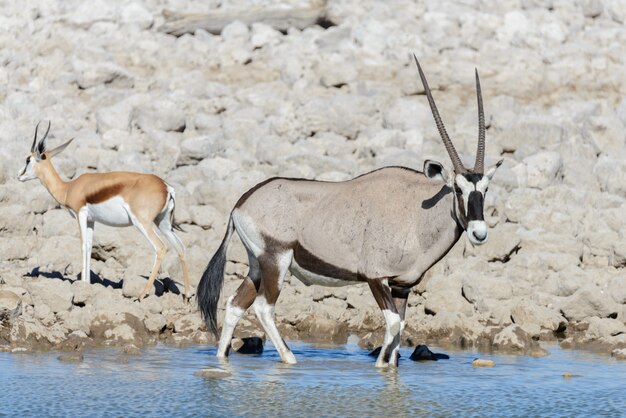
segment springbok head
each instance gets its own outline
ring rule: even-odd
[[[23,182],[37,178],[38,178],[43,166],[50,163],[50,159],[61,152],[72,142],[73,138],[58,147],[48,151],[47,148],[47,138],[51,125],[50,121],[44,135],[41,139],[38,139],[38,130],[40,123],[37,124],[30,152],[26,159],[25,165],[18,173],[17,179]]]
[[[426,79],[417,58],[414,56],[422,83],[439,133],[453,164],[453,172],[449,173],[439,162],[428,160],[424,162],[424,172],[428,177],[441,179],[454,191],[457,219],[467,233],[470,242],[476,245],[484,244],[488,237],[488,230],[483,214],[485,196],[490,182],[498,168],[504,160],[499,161],[494,165],[485,170],[484,164],[485,150],[485,125],[483,105],[479,78],[477,69],[475,73],[478,107],[478,143],[475,163],[473,168],[468,168],[464,166],[445,128],[438,111]]]

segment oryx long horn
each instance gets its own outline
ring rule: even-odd
[[[452,161],[455,173],[461,173],[466,171],[454,146],[448,135],[440,116],[425,77],[420,65],[415,55],[414,58],[418,68],[420,78],[422,83],[438,130],[445,147]]]
[[[476,87],[478,107],[478,114],[479,124],[478,141],[475,165],[474,170],[477,173],[484,173],[484,165],[485,143],[485,122],[483,104],[480,83],[479,77],[477,69],[475,70],[476,82]]]

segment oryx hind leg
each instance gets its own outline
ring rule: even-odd
[[[249,261],[249,271],[246,277],[234,294],[229,297],[226,306],[226,311],[222,327],[217,353],[217,357],[227,357],[228,355],[235,327],[248,308],[252,305],[257,295],[260,283],[260,276],[259,263],[251,252],[247,249]]]
[[[383,367],[390,366],[397,367],[399,355],[400,337],[403,324],[403,320],[394,302],[394,298],[390,287],[381,280],[374,279],[367,281],[378,305],[382,311],[386,324],[384,341],[379,355],[376,362],[376,367]]]
[[[288,250],[280,254],[264,254],[259,257],[259,262],[261,274],[261,284],[258,295],[253,304],[253,308],[267,335],[270,339],[277,350],[283,362],[289,364],[295,364],[296,360],[294,355],[280,335],[276,325],[274,315],[276,302],[280,293],[284,279],[292,259],[292,251]]]

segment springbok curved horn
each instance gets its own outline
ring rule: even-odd
[[[485,122],[483,104],[480,83],[479,77],[477,69],[475,69],[476,84],[476,88],[478,105],[478,114],[479,124],[478,141],[475,165],[474,170],[475,172],[480,174],[484,173],[484,164],[485,142]]]
[[[438,130],[445,147],[452,161],[455,173],[461,173],[467,171],[464,167],[453,144],[448,135],[440,116],[425,77],[420,65],[415,55],[414,58],[418,68],[420,78],[422,83]]]
[[[42,121],[39,121],[36,126],[35,134],[34,135],[33,142],[31,148],[31,153],[35,151],[35,149],[37,141],[38,132],[38,128],[41,122]]]
[[[51,122],[49,120],[47,129],[43,137],[39,140],[37,146],[36,144],[37,153],[41,155],[42,153],[43,155],[46,150],[46,140],[50,130],[51,126]]]

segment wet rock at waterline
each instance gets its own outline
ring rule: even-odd
[[[410,357],[411,360],[416,361],[435,361],[445,359],[450,359],[449,355],[442,353],[434,353],[425,345],[417,345],[414,350]]]
[[[58,360],[62,362],[71,363],[78,363],[83,361],[84,359],[82,354],[78,353],[73,353],[71,354],[63,354],[58,357]]]
[[[473,367],[480,368],[488,368],[495,367],[496,363],[495,362],[491,360],[475,358],[471,363]]]
[[[250,337],[246,338],[234,338],[231,342],[231,348],[236,352],[240,354],[262,354],[264,349],[264,340],[259,337]]]
[[[224,378],[231,376],[231,373],[227,371],[215,368],[206,368],[208,369],[204,369],[194,372],[194,376],[202,377],[207,379]]]

